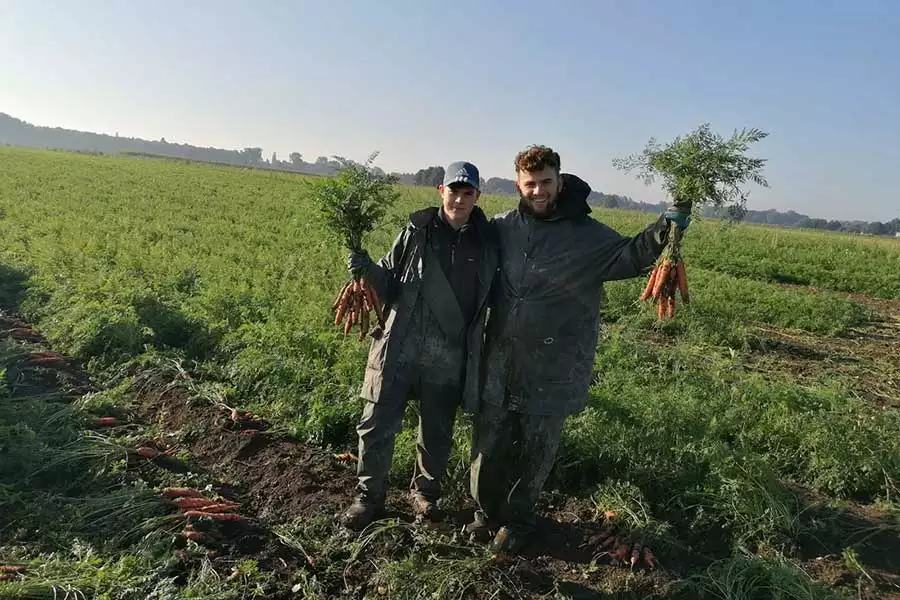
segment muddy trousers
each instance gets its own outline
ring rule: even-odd
[[[484,405],[475,419],[470,478],[471,493],[483,518],[492,524],[504,525],[526,532],[534,528],[536,503],[555,461],[566,416],[540,416],[511,411],[505,407],[497,405]]]
[[[383,398],[378,403],[366,402],[357,430],[359,439],[358,452],[359,459],[357,471],[358,480],[357,491],[368,499],[378,504],[383,504],[388,485],[388,478],[394,451],[395,437],[402,429],[404,414],[408,398],[412,397],[418,400],[419,415],[416,462],[410,489],[433,501],[441,496],[441,482],[445,473],[453,442],[453,429],[457,411],[461,400],[461,392],[459,386],[437,385],[417,378],[411,383],[401,386],[401,393],[389,398]]]

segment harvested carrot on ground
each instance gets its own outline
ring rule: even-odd
[[[226,513],[234,510],[240,506],[239,504],[229,503],[221,503],[215,504],[215,503],[195,508],[198,511],[204,513]]]
[[[99,426],[112,426],[118,424],[118,419],[114,417],[101,417],[96,419],[95,424]]]
[[[178,507],[182,509],[189,509],[208,506],[216,504],[217,501],[203,497],[194,497],[187,496],[183,497],[178,497],[173,499],[173,503]]]
[[[158,450],[154,448],[147,446],[143,446],[138,448],[136,452],[138,455],[144,458],[153,459],[158,457],[163,454]]]
[[[638,562],[640,555],[641,547],[641,543],[636,543],[633,548],[631,553],[630,562],[630,566],[633,568]]]
[[[0,565],[0,573],[20,573],[25,571],[25,567],[17,565]]]
[[[195,488],[187,488],[172,487],[163,489],[162,495],[168,498],[197,497],[203,497],[203,493]]]
[[[205,517],[217,520],[249,520],[248,518],[242,515],[230,513],[221,513],[207,512],[199,510],[192,510],[183,513],[185,517],[191,517],[200,518]]]

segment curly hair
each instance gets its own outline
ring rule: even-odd
[[[533,145],[517,154],[515,161],[516,172],[525,171],[539,171],[548,168],[552,168],[558,172],[561,167],[561,162],[559,154],[549,147],[541,145]]]

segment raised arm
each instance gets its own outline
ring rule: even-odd
[[[623,236],[608,226],[600,223],[592,250],[601,278],[605,281],[621,280],[638,276],[645,269],[653,264],[661,254],[668,241],[669,220],[662,214],[658,220],[647,226],[645,230],[633,237]]]

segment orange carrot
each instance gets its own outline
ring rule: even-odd
[[[358,458],[354,454],[350,453],[342,453],[338,454],[333,454],[334,458],[343,461],[349,460],[352,461],[358,461]]]
[[[640,555],[640,551],[641,547],[640,543],[636,543],[632,550],[631,555],[630,564],[632,568],[638,562]]]
[[[675,310],[675,302],[673,296],[669,296],[667,299],[667,316],[673,319]]]
[[[665,314],[666,298],[662,297],[659,297],[658,304],[658,319],[663,321]]]
[[[7,581],[11,581],[15,579],[17,574],[13,573],[3,573],[1,574],[0,575],[0,582]]]
[[[644,549],[644,559],[645,563],[648,567],[652,569],[654,567],[658,565],[658,563],[654,555],[650,549]]]
[[[379,324],[383,328],[385,324],[384,319],[383,309],[383,305],[374,287],[369,287],[372,298],[372,301],[375,314]]]
[[[31,358],[25,361],[28,366],[41,366],[50,368],[63,367],[68,365],[64,357],[40,357],[36,358]]]
[[[231,414],[231,421],[244,421],[250,419],[253,415],[248,411],[239,411],[236,409],[232,409]]]
[[[171,487],[163,489],[162,495],[168,498],[195,497],[201,498],[203,493],[195,488],[183,488]]]
[[[334,325],[340,325],[344,318],[349,307],[349,303],[348,303],[345,298],[339,306],[335,318]]]
[[[618,562],[623,562],[629,553],[629,548],[627,544],[622,544],[616,548],[616,549],[611,555],[614,560]]]
[[[225,513],[233,510],[239,508],[239,504],[224,502],[226,503],[212,504],[202,507],[197,508],[197,511],[205,513]]]
[[[647,300],[650,296],[653,290],[656,279],[659,271],[658,265],[652,272],[645,287],[645,288],[639,298],[642,302],[643,301]]]
[[[207,517],[216,520],[248,520],[248,518],[242,515],[230,513],[210,513],[198,510],[194,510],[190,511],[186,511],[184,514],[185,517],[198,517],[196,518]]]
[[[0,573],[20,573],[25,571],[25,567],[17,565],[0,565]]]
[[[116,425],[119,421],[114,417],[101,417],[96,419],[95,424],[101,426],[107,426]]]
[[[150,459],[156,458],[162,454],[159,450],[148,446],[143,446],[138,448],[136,452],[139,456]]]
[[[182,531],[182,536],[187,539],[194,541],[199,541],[203,538],[203,534],[201,532],[193,531]]]
[[[347,281],[343,286],[333,302],[332,307],[333,310],[337,309],[341,302],[350,285],[351,285],[351,281]]]
[[[667,259],[659,266],[660,271],[654,284],[652,295],[655,299],[659,297],[663,286],[666,282],[672,267],[671,260]]]
[[[348,335],[354,323],[355,312],[355,308],[350,308],[350,315],[346,323],[343,331],[344,335]]]
[[[173,499],[173,503],[180,508],[186,509],[193,508],[197,508],[206,506],[215,505],[217,501],[203,497],[192,497],[186,496],[184,497],[180,497]]]

